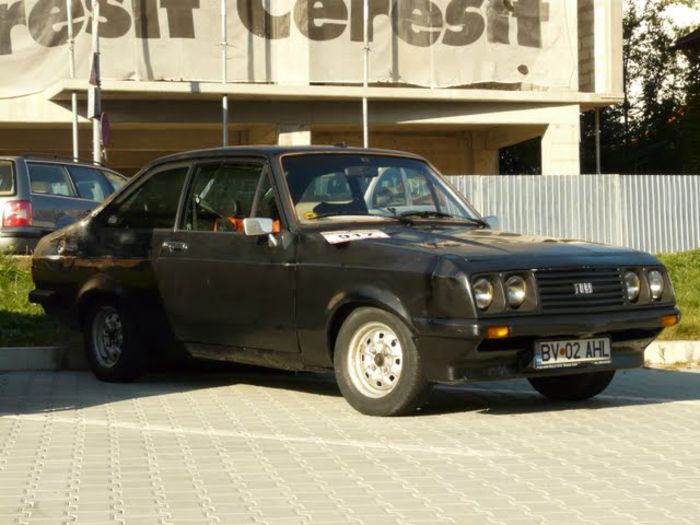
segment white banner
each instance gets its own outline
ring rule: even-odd
[[[577,90],[577,2],[573,0],[370,0],[370,82],[437,87],[467,86],[483,83],[522,83],[552,88]],[[228,0],[229,62],[229,82],[324,83],[362,83],[363,71],[363,0]],[[123,80],[221,81],[220,0],[100,0],[101,12],[102,79]],[[0,97],[27,95],[68,77],[68,41],[66,0],[16,0],[0,2]],[[73,0],[74,27],[78,78],[89,77],[91,0]]]

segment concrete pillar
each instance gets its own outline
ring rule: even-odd
[[[558,123],[549,124],[542,138],[541,152],[542,154],[542,175],[580,175],[580,128],[578,122],[574,124]]]
[[[277,144],[283,146],[298,146],[311,145],[312,141],[312,138],[310,126],[306,124],[283,124],[278,126],[277,134],[278,136]]]
[[[478,132],[476,131],[471,133],[472,138],[471,142],[472,148],[472,174],[481,175],[499,175],[499,149],[490,147],[488,140],[488,134],[485,132]]]

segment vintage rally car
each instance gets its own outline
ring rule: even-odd
[[[34,290],[29,297],[49,313],[83,328],[88,361],[98,378],[108,381],[133,380],[143,372],[149,352],[181,349],[196,357],[310,371],[334,369],[340,389],[351,406],[368,415],[397,415],[414,411],[424,402],[432,384],[524,377],[542,394],[556,400],[584,400],[605,390],[616,370],[643,365],[643,351],[662,330],[680,321],[670,277],[660,261],[647,253],[594,244],[497,232],[422,158],[407,153],[340,147],[234,147],[177,154],[155,161],[84,220],[43,239],[36,248],[33,263]]]

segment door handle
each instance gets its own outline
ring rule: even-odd
[[[170,241],[165,241],[162,245],[162,249],[167,249],[170,253],[187,251],[189,247],[186,243],[182,242]]]

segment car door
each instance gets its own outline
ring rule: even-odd
[[[254,216],[271,218],[281,225],[275,193],[267,164],[260,159],[234,159],[225,161],[203,162],[195,167],[180,213],[179,227],[163,244],[158,261],[159,285],[168,316],[178,338],[185,343],[214,346],[223,354],[228,349],[256,349],[290,353],[298,351],[294,310],[294,246],[290,232],[284,232],[271,236],[246,236],[242,229],[242,220]]]
[[[75,280],[118,295],[128,301],[129,307],[147,331],[144,335],[160,341],[169,341],[173,329],[166,320],[155,274],[155,263],[164,239],[171,235],[175,227],[177,213],[191,165],[187,163],[173,163],[154,168],[139,178],[133,185],[111,202],[90,222],[88,240],[83,248],[84,256],[76,259],[73,268]]]

